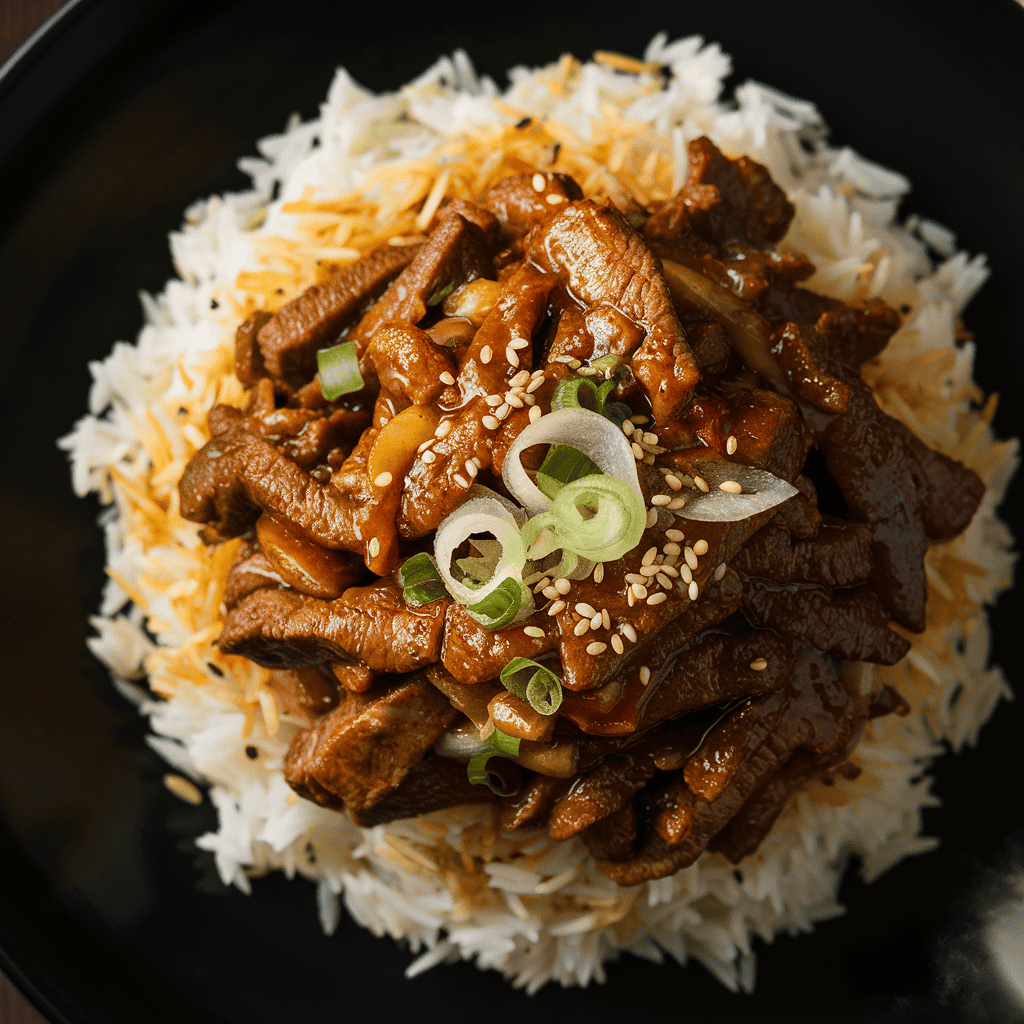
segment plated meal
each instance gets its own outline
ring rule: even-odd
[[[243,160],[253,189],[197,203],[170,242],[180,277],[147,304],[145,330],[94,367],[90,411],[66,439],[76,491],[102,497],[110,576],[92,647],[152,724],[151,744],[170,764],[166,784],[185,800],[214,802],[220,826],[196,842],[213,854],[223,881],[249,892],[252,878],[276,869],[316,880],[322,927],[331,933],[343,908],[370,931],[409,942],[413,974],[442,962],[469,958],[525,987],[588,984],[619,953],[699,960],[730,988],[753,988],[755,938],[803,930],[841,911],[836,890],[852,856],[868,880],[934,843],[921,832],[921,810],[934,802],[925,768],[943,749],[971,744],[1008,688],[989,656],[985,609],[1010,582],[1012,537],[994,512],[1016,464],[1017,443],[992,437],[994,403],[971,380],[974,343],[959,316],[988,271],[936,223],[895,216],[907,180],[829,142],[815,106],[753,82],[722,98],[729,58],[703,40],[656,37],[641,60],[607,52],[511,72],[507,90],[477,76],[460,50],[393,94],[371,95],[339,70],[318,118],[260,142],[261,157]]]

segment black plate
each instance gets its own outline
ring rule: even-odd
[[[608,984],[575,991],[549,986],[531,1000],[491,973],[463,964],[404,981],[408,953],[345,922],[332,940],[320,935],[310,884],[261,879],[252,898],[222,888],[191,839],[212,825],[212,811],[179,804],[159,784],[164,766],[143,744],[143,728],[84,647],[102,583],[104,562],[95,504],[72,497],[64,457],[53,444],[85,410],[89,362],[141,327],[137,289],[159,291],[172,272],[165,238],[191,200],[247,185],[233,163],[262,135],[280,130],[293,109],[312,117],[339,63],[372,88],[393,88],[459,45],[500,82],[504,67],[611,48],[638,54],[658,29],[716,40],[735,58],[736,82],[752,76],[819,104],[837,140],[909,175],[916,188],[905,207],[955,228],[967,250],[988,252],[995,274],[967,312],[978,339],[980,380],[1014,399],[1023,381],[1019,282],[1024,279],[1019,57],[1024,50],[1024,12],[1011,0],[952,4],[869,0],[843,7],[820,3],[630,4],[611,17],[584,3],[468,7],[459,1],[419,6],[413,15],[373,5],[165,0],[80,0],[0,82],[0,273],[3,361],[3,677],[0,705],[0,964],[56,1022],[324,1022],[372,1011],[386,1021],[446,1012],[460,1019],[631,1019],[656,1010],[720,1021],[1005,1020],[1017,1013],[992,973],[978,933],[1023,845],[1019,758],[1022,706],[1003,706],[984,732],[981,749],[942,760],[936,786],[946,805],[926,815],[926,831],[943,837],[940,851],[905,862],[869,888],[849,873],[842,893],[849,914],[797,940],[783,938],[759,951],[759,983],[754,997],[731,996],[698,967],[656,966],[628,958],[610,967]],[[1020,593],[1006,598],[996,614],[998,656],[1018,681]],[[1002,436],[1022,433],[1021,404],[1010,400],[995,420]],[[1021,533],[1021,486],[1017,483],[1006,510]]]

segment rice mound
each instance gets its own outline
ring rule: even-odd
[[[513,68],[503,92],[458,50],[394,93],[371,95],[339,69],[318,117],[258,142],[260,156],[239,161],[254,187],[196,203],[169,242],[179,276],[158,296],[141,295],[146,322],[135,344],[118,342],[105,360],[91,364],[90,411],[63,440],[78,495],[96,492],[103,503],[109,577],[89,647],[151,724],[150,744],[171,765],[166,784],[184,799],[198,803],[206,786],[220,825],[196,843],[212,853],[223,882],[249,893],[252,878],[276,869],[317,881],[318,915],[327,934],[336,928],[342,908],[373,933],[405,940],[415,954],[409,976],[440,963],[470,958],[532,992],[551,980],[566,986],[605,980],[604,963],[625,951],[653,960],[697,958],[729,989],[753,990],[753,938],[800,932],[843,912],[836,893],[848,856],[858,855],[866,881],[938,842],[920,834],[922,808],[936,804],[925,769],[935,755],[975,744],[984,722],[1010,690],[999,668],[990,666],[986,608],[1011,581],[1013,537],[994,513],[1018,461],[1018,441],[995,441],[990,425],[996,404],[971,381],[974,346],[958,325],[962,309],[988,275],[984,257],[955,252],[953,234],[926,219],[893,220],[907,179],[826,141],[826,128],[814,105],[747,81],[728,103],[720,97],[730,58],[697,36],[671,42],[659,34],[639,60],[603,52],[584,64],[567,55],[545,68]],[[881,406],[931,446],[973,467],[988,487],[981,509],[963,535],[927,551],[928,625],[904,660],[892,667],[863,666],[910,701],[912,714],[873,719],[850,760],[861,773],[810,786],[793,799],[757,852],[735,867],[712,853],[671,877],[623,889],[595,869],[580,841],[555,842],[543,830],[502,834],[486,808],[464,807],[368,829],[295,796],[282,777],[283,758],[299,724],[279,714],[262,667],[217,650],[223,582],[240,540],[207,549],[178,510],[177,482],[189,457],[207,441],[206,413],[215,401],[241,405],[244,391],[233,374],[233,329],[256,308],[277,309],[322,274],[395,236],[422,233],[445,198],[478,198],[499,176],[550,165],[575,177],[586,194],[627,192],[643,203],[668,199],[684,182],[687,140],[705,134],[730,155],[746,154],[766,165],[797,208],[784,248],[805,253],[818,268],[808,287],[839,298],[876,296],[910,311],[884,353],[863,370]]]

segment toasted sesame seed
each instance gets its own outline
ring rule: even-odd
[[[547,203],[551,205],[558,205],[565,201],[565,197],[557,193],[550,193],[545,197]]]
[[[514,408],[523,408],[524,404],[523,399],[511,392],[505,395],[505,403]]]
[[[596,630],[603,627],[603,621],[601,613],[597,612],[590,620],[591,629]]]
[[[688,475],[684,475],[681,479],[681,481],[686,488],[691,488],[695,487],[694,481],[692,477]]]
[[[635,643],[637,640],[637,635],[633,626],[627,622],[622,622],[619,627],[621,633],[631,642]]]
[[[590,620],[587,618],[581,618],[576,624],[573,629],[574,635],[578,637],[584,635],[590,628]]]
[[[471,459],[465,462],[465,469],[470,478],[475,478],[479,471],[479,469],[475,461]]]
[[[656,507],[667,506],[671,500],[670,496],[663,494],[657,494],[652,496],[650,504]]]
[[[726,451],[729,456],[735,454],[738,448],[738,443],[736,438],[734,435],[730,435],[727,439],[726,444]]]
[[[631,442],[631,448],[635,458],[642,461],[645,454],[644,450],[635,442]]]
[[[699,476],[693,476],[693,485],[706,494],[710,490],[709,486],[703,478]]]
[[[371,557],[375,557],[379,554],[380,548],[380,544],[377,537],[372,537],[368,545],[368,552]]]
[[[455,379],[453,375],[448,371],[445,371],[439,375],[439,380],[446,385],[454,385]]]
[[[435,429],[434,434],[436,438],[442,438],[448,434],[452,428],[452,422],[449,420],[442,420]]]
[[[519,351],[528,347],[530,343],[528,339],[516,337],[509,342],[509,347],[514,350]],[[529,371],[521,371],[525,373]]]
[[[648,423],[648,416],[641,414],[636,414],[630,417],[630,419],[633,424],[640,425]]]
[[[602,582],[604,577],[604,563],[599,562],[595,566],[593,572],[593,580],[597,583]]]
[[[661,568],[660,564],[649,564],[640,567],[640,572],[645,578],[655,576],[660,572]]]
[[[510,379],[509,384],[513,387],[523,387],[531,380],[530,373],[528,370],[523,369]]]
[[[603,629],[611,629],[611,618],[607,608],[601,608],[601,615]]]
[[[552,585],[550,585],[545,587],[542,592],[545,597],[550,600],[555,600],[560,596],[558,590]]]
[[[421,457],[422,462],[429,465],[434,462],[436,457],[436,453],[432,450],[428,450],[423,453]]]
[[[676,510],[685,506],[687,502],[686,497],[680,496],[672,499],[672,500],[667,507],[670,510]]]
[[[658,592],[649,596],[646,601],[647,604],[652,606],[660,604],[667,600],[667,595],[663,592]]]
[[[629,607],[633,607],[636,602],[636,598],[631,588],[626,592],[627,602]]]
[[[543,376],[532,378],[526,389],[527,393],[531,394],[544,385],[546,378]]]
[[[719,582],[724,576],[727,570],[727,567],[725,563],[721,563],[716,569],[714,573],[714,579]]]
[[[655,558],[658,554],[658,550],[656,546],[651,546],[644,554],[642,558],[642,565],[649,565],[653,563]]]
[[[663,573],[659,573],[656,578],[659,584],[666,589],[670,589],[672,585],[671,579]]]
[[[567,606],[565,601],[559,600],[555,600],[548,610],[548,615],[553,616],[558,614],[565,610]]]
[[[427,449],[433,442],[433,438],[430,438],[419,445],[417,449],[417,453],[421,453]]]
[[[531,394],[523,394],[523,400],[527,406],[532,406],[536,403],[536,398]]]
[[[719,486],[719,489],[727,493],[734,494],[738,494],[742,493],[742,485],[736,481],[731,479],[723,481]]]
[[[486,396],[484,400],[489,407],[494,408],[502,404],[503,400],[502,396],[495,394]]]
[[[677,569],[673,565],[666,561],[666,562],[660,565],[659,567],[663,574],[670,577],[678,577],[679,573]]]
[[[699,589],[696,581],[690,581],[688,589],[688,595],[691,601],[695,601],[699,595]]]
[[[384,471],[376,476],[373,482],[375,486],[383,488],[391,484],[393,480],[393,476],[389,471]]]
[[[622,424],[622,429],[625,435],[629,436],[633,433],[634,429],[634,424],[627,418]]]
[[[679,571],[680,577],[685,584],[690,584],[693,578],[692,573],[688,565],[685,564],[679,567]]]
[[[571,582],[566,578],[562,577],[555,580],[554,585],[559,594],[564,596],[564,595],[568,594],[571,588]]]
[[[481,350],[479,356],[479,361],[483,364],[488,364],[491,360],[493,352],[490,346],[484,345]]]
[[[545,634],[544,630],[539,627],[530,625],[532,626],[526,626],[523,631],[526,635],[535,638],[543,638]]]
[[[581,601],[574,606],[574,610],[579,614],[588,618],[590,618],[594,615],[596,610],[590,605]]]
[[[696,555],[701,556],[706,554],[709,546],[706,540],[702,538],[697,540],[693,545],[693,550]]]
[[[665,535],[668,540],[674,542],[680,542],[685,539],[683,532],[673,528],[666,531]]]
[[[540,406],[535,405],[530,408],[529,419],[531,423],[535,422],[542,416],[542,410]]]
[[[174,795],[185,802],[197,806],[203,802],[203,795],[200,789],[191,781],[183,776],[172,773],[168,773],[163,776],[164,786]]]
[[[766,669],[768,664],[767,660],[760,656],[752,661],[749,666],[753,671],[762,671]]]
[[[544,174],[538,172],[533,175],[531,180],[534,190],[540,193],[544,192],[546,184]]]
[[[679,544],[673,540],[663,545],[662,551],[667,555],[678,555],[681,549]],[[678,533],[678,531],[667,531],[666,536],[670,533]]]
[[[650,508],[648,512],[646,520],[646,528],[653,528],[656,524],[658,520],[657,508]]]
[[[607,650],[607,644],[603,642],[593,642],[587,646],[586,651],[589,655],[596,656],[602,654]]]
[[[651,432],[645,432],[642,439],[645,443],[653,445],[657,445],[659,440],[658,436]]]
[[[621,637],[617,634],[613,634],[610,639],[610,643],[615,653],[621,655],[624,651],[624,645]]]
[[[624,576],[625,581],[629,583],[638,583],[642,584],[646,582],[646,577],[640,574],[634,573],[629,573]]]
[[[679,478],[671,474],[665,476],[665,481],[671,489],[677,491],[681,489],[682,483]]]
[[[545,576],[541,580],[537,582],[533,588],[533,593],[539,593],[541,592],[550,585],[551,581],[549,577]]]
[[[467,489],[470,487],[470,482],[460,474],[453,474],[453,482],[460,487]]]
[[[647,666],[642,666],[639,673],[640,682],[644,686],[648,686],[651,676],[651,669]]]
[[[500,426],[500,422],[496,417],[488,415],[483,417],[481,423],[482,421],[483,426],[490,430],[495,430]]]
[[[690,568],[692,570],[697,570],[699,562],[696,554],[690,546],[686,546],[683,553],[686,563]]]
[[[519,358],[517,352],[510,346],[506,346],[505,353],[506,359],[510,365],[515,367],[519,366]]]
[[[511,410],[507,403],[504,403],[495,410],[495,415],[499,420],[503,420],[510,414]]]
[[[646,599],[647,593],[647,588],[641,584],[634,583],[630,585],[630,590],[634,597],[640,600]]]

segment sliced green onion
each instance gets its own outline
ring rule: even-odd
[[[317,361],[322,393],[326,399],[333,400],[345,394],[356,392],[363,389],[364,383],[360,370],[354,342],[345,342],[330,348],[318,350]]]
[[[564,445],[552,446],[536,474],[536,482],[538,487],[549,499],[554,497],[565,484],[585,476],[601,472],[596,464],[577,449]]]
[[[613,369],[622,364],[624,360],[621,356],[614,354],[608,354],[591,361],[590,366],[597,368],[602,368],[609,367]]]
[[[506,734],[495,728],[484,741],[493,749],[479,753],[471,758],[467,767],[468,780],[473,784],[490,785],[486,770],[486,765],[490,758],[499,755],[514,757],[518,756],[521,739]]]
[[[431,295],[427,300],[426,305],[431,306],[440,304],[453,290],[456,282],[452,281]]]
[[[567,408],[587,408],[580,400],[580,391],[585,388],[592,397],[594,404],[593,411],[602,414],[607,397],[615,387],[618,382],[613,379],[604,380],[599,387],[594,384],[592,380],[582,377],[574,377],[561,381],[552,395],[551,406],[552,411]]]
[[[541,558],[559,547],[595,562],[615,561],[639,543],[646,525],[646,511],[643,500],[630,485],[619,479],[597,473],[565,485],[552,501],[549,510],[531,518],[521,532],[530,559]]]
[[[500,680],[507,690],[517,697],[527,701],[539,713],[545,715],[554,714],[561,705],[563,697],[560,679],[551,670],[531,659],[523,657],[516,657],[507,664],[500,674]],[[533,669],[533,673],[525,683],[517,678],[522,672]]]
[[[421,552],[408,559],[398,570],[396,578],[403,591],[403,599],[410,605],[418,607],[448,596],[447,590],[432,557],[427,552]]]
[[[484,599],[476,603],[466,605],[467,611],[484,627],[491,630],[497,630],[509,624],[515,619],[523,605],[527,591],[521,581],[511,577],[505,577]]]

